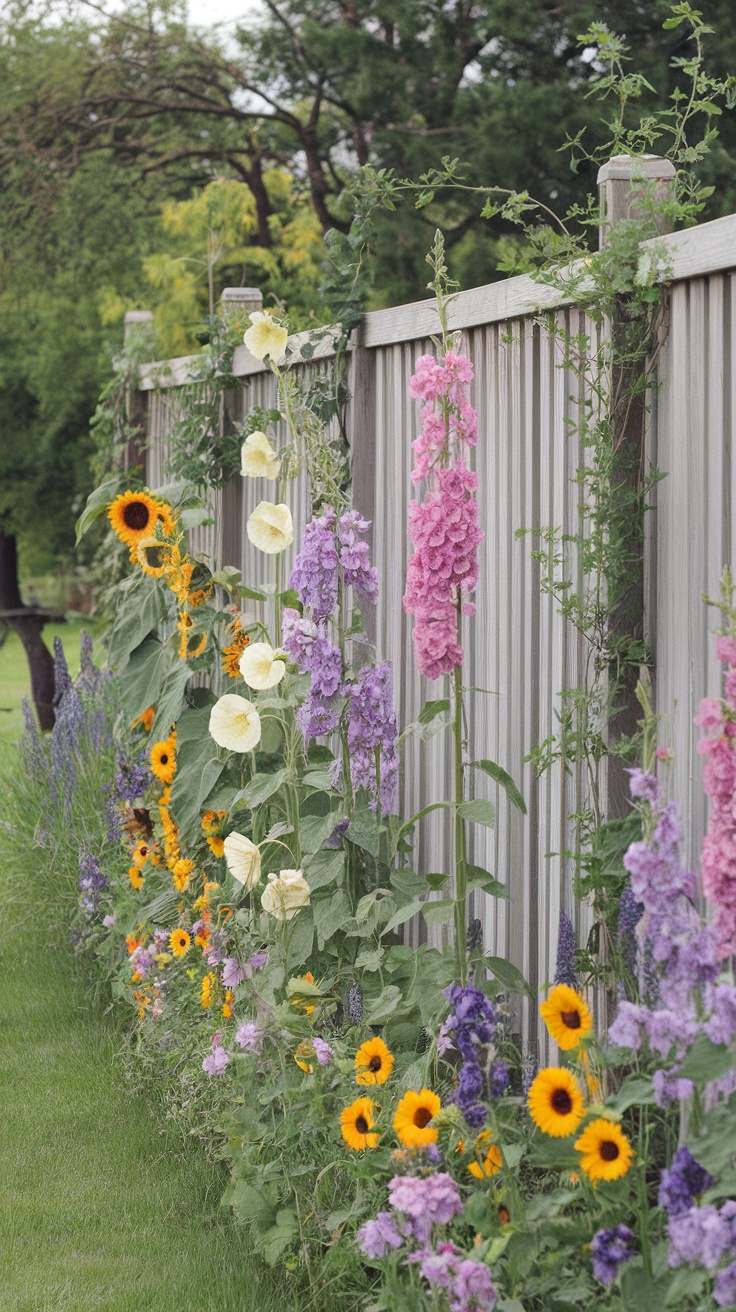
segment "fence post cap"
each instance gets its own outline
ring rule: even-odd
[[[655,179],[670,179],[675,177],[676,169],[670,160],[651,154],[633,157],[624,153],[612,157],[599,168],[597,179],[598,184],[611,180],[633,180],[637,175]]]
[[[246,302],[257,302],[260,306],[262,303],[262,294],[260,289],[251,287],[227,287],[223,289],[220,300],[224,304],[238,304]]]
[[[138,326],[152,324],[154,316],[152,310],[129,310],[125,312],[123,321],[124,329],[124,339],[126,343],[129,339],[132,331]]]

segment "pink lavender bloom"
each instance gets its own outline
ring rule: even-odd
[[[365,520],[356,509],[345,512],[340,519],[338,529],[338,539],[340,550],[340,565],[343,571],[346,585],[353,587],[364,599],[374,604],[378,601],[378,573],[376,568],[371,566],[369,548],[364,536],[370,527],[370,521]]]
[[[308,662],[313,644],[319,632],[316,624],[311,619],[301,617],[298,612],[292,608],[286,607],[282,613],[282,638],[283,646],[291,658],[300,668],[304,673],[308,668]]]
[[[334,534],[335,512],[330,506],[323,508],[322,514],[314,518],[304,529],[300,548],[291,573],[290,585],[297,593],[301,602],[310,608],[314,619],[320,621],[333,613],[337,602],[338,588],[338,558]]]
[[[655,1100],[660,1107],[666,1107],[678,1101],[683,1101],[691,1096],[694,1090],[694,1081],[684,1078],[680,1078],[676,1068],[668,1071],[661,1069],[654,1072],[653,1081]]]
[[[639,1050],[646,1035],[646,1028],[650,1013],[648,1008],[626,1000],[620,1002],[616,1017],[609,1029],[609,1040],[615,1045],[637,1051]]]
[[[390,1212],[378,1212],[376,1218],[367,1222],[357,1231],[356,1241],[363,1254],[370,1259],[382,1259],[391,1251],[400,1248],[403,1242],[403,1237],[398,1231],[395,1219]]]
[[[727,1308],[736,1306],[736,1261],[718,1272],[713,1292],[713,1300],[718,1306]]]
[[[706,1004],[711,1014],[709,1019],[705,1026],[705,1032],[713,1043],[729,1045],[736,1034],[736,986],[725,984],[719,984],[709,987],[706,991]]]
[[[436,1173],[425,1177],[411,1176],[396,1176],[389,1182],[389,1201],[392,1208],[404,1215],[413,1236],[422,1243],[428,1240],[432,1226],[448,1224],[454,1216],[462,1212],[462,1202],[455,1181],[447,1173]]]
[[[221,975],[223,986],[227,989],[233,990],[241,983],[245,976],[245,968],[240,964],[236,958],[230,957],[226,957],[222,964]]]
[[[451,1312],[490,1312],[497,1302],[498,1294],[491,1278],[490,1271],[484,1263],[470,1259],[466,1259],[460,1263],[454,1283],[450,1305]]]
[[[632,797],[648,801],[654,806],[658,805],[662,796],[662,788],[656,777],[643,771],[638,766],[625,771],[629,776],[629,789]]]
[[[601,1230],[594,1235],[591,1245],[591,1253],[594,1277],[606,1286],[611,1285],[616,1278],[621,1264],[634,1256],[635,1251],[632,1246],[634,1239],[634,1233],[623,1224],[614,1228]]]
[[[398,807],[398,776],[399,766],[397,717],[393,705],[393,682],[391,665],[386,663],[376,667],[363,667],[355,684],[348,685],[349,699],[347,739],[351,765],[351,777],[354,788],[365,787],[371,793],[371,806],[374,810],[379,800],[383,814],[395,814]],[[380,798],[377,794],[376,755],[380,771]]]
[[[230,1057],[223,1047],[213,1042],[213,1052],[202,1061],[202,1069],[211,1076],[222,1073],[226,1068],[230,1061]]]
[[[112,928],[116,922],[116,918],[115,914],[107,914],[103,919],[102,923],[105,928]]]
[[[668,1223],[668,1236],[670,1245],[668,1263],[671,1268],[676,1268],[685,1263],[695,1263],[713,1271],[726,1254],[730,1255],[736,1246],[736,1202],[729,1200],[719,1209],[711,1205],[700,1207],[694,1206],[671,1217]]]
[[[670,1168],[661,1171],[658,1199],[659,1206],[665,1209],[670,1217],[677,1216],[684,1212],[688,1212],[698,1198],[715,1183],[714,1179],[695,1159],[689,1149],[682,1145],[674,1154]]]
[[[319,1065],[324,1066],[328,1065],[334,1055],[334,1050],[329,1044],[319,1037],[313,1037],[313,1046]]]
[[[459,1249],[451,1242],[439,1244],[436,1250],[430,1249],[421,1250],[411,1255],[408,1261],[418,1263],[421,1274],[430,1284],[449,1289],[452,1286],[460,1265],[461,1254]]]
[[[736,665],[736,639],[728,636],[722,636],[717,639],[716,649],[717,657],[721,662],[732,666]]]
[[[267,950],[259,950],[251,955],[244,968],[246,977],[250,979],[254,971],[261,970],[265,965],[268,958]]]
[[[256,1024],[252,1022],[246,1022],[240,1026],[235,1035],[235,1041],[244,1052],[257,1054],[260,1051],[263,1038],[263,1030]]]

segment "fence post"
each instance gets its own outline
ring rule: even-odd
[[[147,408],[147,394],[136,388],[134,378],[133,383],[128,387],[126,395],[126,417],[130,433],[123,450],[123,467],[126,472],[135,468],[146,470]],[[126,355],[133,346],[136,337],[141,338],[146,331],[152,327],[154,312],[147,310],[126,311],[124,318],[124,350]]]
[[[648,408],[646,396],[633,394],[632,385],[642,372],[643,360],[632,359],[626,342],[630,297],[622,296],[618,300],[611,326],[611,338],[614,356],[611,395],[611,419],[614,441],[613,482],[636,490],[645,471],[645,440]],[[670,161],[654,156],[633,157],[621,155],[612,157],[598,172],[600,207],[599,245],[602,250],[609,242],[611,228],[620,221],[652,217],[660,235],[672,228],[666,216],[657,217],[656,204],[666,199],[674,184],[675,170]],[[643,512],[631,523],[627,543],[633,563],[630,580],[609,620],[609,640],[612,647],[619,636],[632,635],[644,638],[644,518]],[[641,713],[635,692],[639,670],[630,668],[617,699],[618,709],[607,725],[609,746],[637,733]],[[608,757],[606,811],[607,819],[621,817],[629,811],[629,788],[622,759],[616,755]]]

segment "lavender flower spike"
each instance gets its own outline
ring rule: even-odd
[[[577,977],[574,964],[575,942],[575,931],[571,920],[563,909],[560,914],[556,968],[554,981],[555,985],[564,984],[575,989],[577,988]]]

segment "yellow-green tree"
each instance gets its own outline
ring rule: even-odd
[[[168,249],[146,257],[143,268],[154,292],[153,305],[159,350],[164,357],[198,349],[198,334],[207,316],[214,313],[223,286],[258,286],[263,292],[264,302],[287,301],[291,326],[300,327],[321,317],[318,290],[321,263],[325,255],[321,226],[307,197],[302,195],[291,173],[275,166],[263,173],[271,209],[268,219],[270,246],[260,244],[255,200],[249,186],[237,180],[219,177],[185,201],[167,201],[162,210],[162,224]]]

